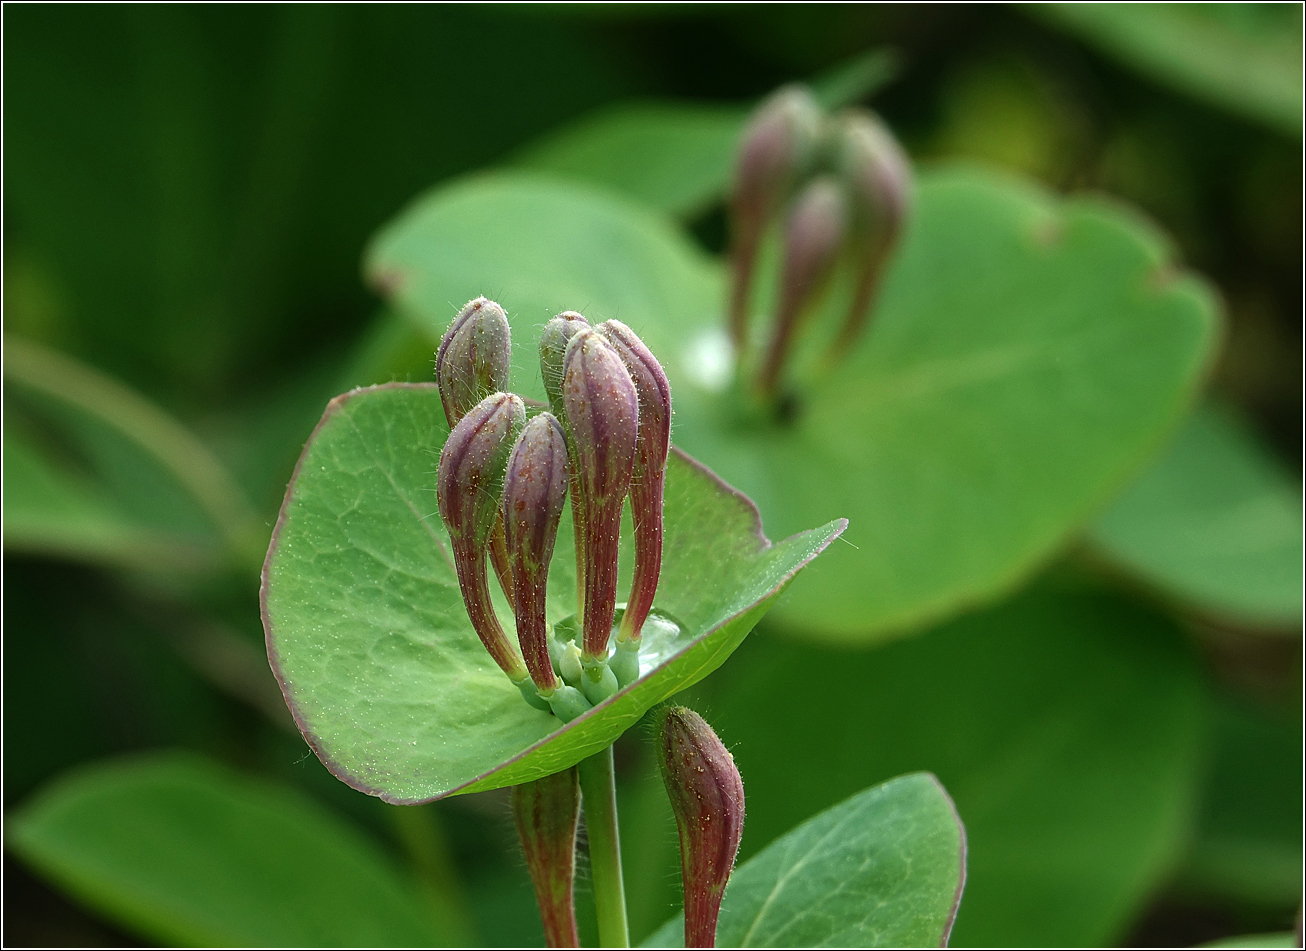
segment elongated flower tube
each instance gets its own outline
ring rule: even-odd
[[[682,860],[686,947],[713,947],[721,901],[739,849],[744,819],[744,793],[741,777],[732,757],[710,726],[697,714],[684,707],[668,707],[659,715],[657,742],[660,767],[678,829]]]
[[[568,470],[566,441],[560,424],[552,414],[544,412],[527,422],[508,459],[503,492],[503,515],[514,586],[513,599],[518,641],[528,670],[542,697],[550,695],[560,685],[549,655],[546,616],[547,575],[567,490]]]
[[[751,284],[760,243],[769,222],[790,195],[801,172],[809,163],[818,141],[821,118],[820,108],[805,87],[793,85],[778,90],[757,106],[744,131],[736,163],[731,201],[731,260],[733,283],[730,304],[730,332],[737,349],[744,346]]]
[[[822,176],[809,183],[797,198],[786,225],[779,300],[769,348],[758,379],[758,390],[766,396],[773,392],[791,347],[794,333],[805,312],[820,296],[837,262],[846,232],[846,200],[838,184],[829,176]]]
[[[516,394],[493,393],[469,410],[453,429],[440,454],[437,472],[437,498],[439,511],[449,535],[460,587],[471,624],[489,653],[515,684],[527,679],[527,670],[503,631],[490,600],[486,567],[487,549],[490,535],[499,517],[504,474],[510,451],[525,422],[525,405]]]
[[[573,311],[567,311],[556,316],[547,323],[542,333],[539,346],[542,379],[553,413],[560,421],[567,439],[571,476],[572,512],[575,547],[578,602],[577,613],[581,620],[584,612],[585,546],[584,510],[576,501],[580,496],[577,461],[568,423],[562,393],[565,354],[572,337],[591,326],[583,316]]]
[[[514,818],[541,914],[547,946],[551,948],[580,947],[574,905],[575,854],[581,799],[577,771],[574,767],[532,782],[513,787],[511,800]]]
[[[847,353],[864,328],[889,256],[910,215],[911,195],[911,169],[909,160],[892,134],[876,116],[864,110],[851,110],[841,117],[838,162],[841,176],[851,198],[851,220],[850,239],[858,272],[853,298],[843,325],[830,350],[832,361]]]
[[[639,401],[634,383],[620,356],[602,335],[589,328],[572,337],[564,359],[563,402],[575,450],[578,492],[573,496],[573,507],[584,508],[585,556],[582,660],[607,659],[607,645],[615,610],[621,505],[631,485],[638,432]]]
[[[610,319],[596,328],[611,344],[623,361],[635,386],[639,401],[638,432],[630,497],[634,531],[635,557],[632,587],[618,636],[618,651],[627,642],[634,642],[636,653],[643,625],[652,606],[660,574],[663,543],[663,511],[665,472],[670,445],[671,399],[669,383],[661,365],[636,334],[624,323]],[[634,672],[617,670],[618,682],[639,676],[636,656]]]
[[[436,356],[436,379],[446,417],[452,429],[469,410],[487,395],[507,388],[511,367],[511,334],[508,319],[500,305],[481,296],[468,302],[454,319],[442,340]],[[512,584],[501,522],[492,530],[489,542],[489,555],[500,584],[511,602]]]
[[[511,336],[509,323],[501,305],[479,296],[466,304],[455,318],[443,337],[436,356],[436,378],[445,414],[451,428],[475,405],[488,395],[507,387],[511,365]]]

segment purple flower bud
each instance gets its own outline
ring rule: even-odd
[[[788,198],[801,172],[809,163],[819,138],[821,111],[809,92],[802,86],[785,86],[757,106],[744,131],[736,164],[731,206],[733,287],[730,308],[731,335],[738,349],[743,347],[750,288],[759,245],[770,219]]]
[[[744,819],[744,793],[741,777],[732,757],[710,726],[697,714],[684,707],[668,707],[660,714],[658,726],[658,749],[661,771],[678,829],[682,859],[686,947],[714,947],[717,921],[722,897],[739,849]]]
[[[609,320],[596,328],[612,345],[629,371],[639,399],[638,431],[634,469],[630,492],[635,548],[634,573],[630,597],[622,620],[619,640],[638,640],[645,620],[652,606],[660,574],[663,543],[663,510],[665,471],[670,446],[671,400],[669,383],[661,365],[636,334],[621,321]]]
[[[583,653],[590,658],[606,658],[608,640],[615,611],[620,512],[632,478],[638,430],[639,404],[635,386],[619,355],[601,334],[587,329],[573,337],[564,358],[563,401],[575,452],[578,492],[573,495],[573,507],[583,507],[585,557],[583,615]]]
[[[503,514],[514,588],[513,600],[518,639],[526,665],[541,694],[547,696],[560,685],[549,656],[546,620],[546,601],[547,575],[567,490],[568,476],[567,449],[562,427],[553,415],[545,412],[529,421],[519,437],[508,461],[503,492]]]
[[[540,909],[547,946],[551,948],[579,947],[573,890],[577,834],[581,800],[577,771],[574,767],[532,782],[513,787],[511,800],[515,822]]]
[[[475,405],[486,396],[507,387],[511,362],[511,343],[509,323],[503,310],[498,304],[479,296],[467,304],[454,319],[442,340],[436,356],[436,378],[447,420],[451,428]]]
[[[830,349],[832,361],[847,353],[863,329],[890,253],[905,225],[911,206],[911,170],[909,160],[892,134],[876,116],[864,110],[852,110],[841,117],[838,161],[841,177],[846,184],[851,198],[851,241],[857,264],[857,283],[844,325]]]
[[[820,296],[837,263],[846,232],[846,200],[838,184],[827,175],[810,182],[799,195],[787,220],[784,238],[784,254],[777,314],[768,351],[759,377],[758,388],[764,395],[773,392],[791,345],[793,334],[800,320]]]
[[[516,684],[526,677],[526,670],[503,631],[490,601],[486,565],[488,541],[498,520],[505,467],[514,442],[525,422],[525,406],[518,395],[496,392],[475,405],[454,427],[440,454],[437,472],[437,498],[439,511],[448,532],[463,599],[472,625],[495,661]]]

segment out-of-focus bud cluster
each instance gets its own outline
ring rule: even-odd
[[[663,482],[669,447],[671,406],[668,380],[657,360],[630,327],[613,320],[592,327],[580,314],[565,311],[544,327],[539,346],[541,370],[551,408],[529,418],[523,399],[506,391],[512,350],[507,319],[499,305],[480,297],[467,305],[453,321],[437,353],[436,376],[451,431],[440,458],[437,476],[438,508],[448,531],[462,594],[471,624],[491,655],[531,704],[569,721],[638,678],[641,631],[652,607],[661,567],[663,527]],[[567,492],[571,494],[577,565],[579,643],[549,628],[546,617],[547,577]],[[632,591],[615,638],[620,514],[628,495],[633,516],[635,558]],[[512,647],[495,612],[488,587],[487,559],[493,562],[501,587],[513,610],[520,654]]]
[[[774,307],[754,379],[754,389],[765,398],[775,393],[795,347],[795,337],[840,271],[849,279],[848,305],[840,327],[831,330],[830,361],[847,353],[866,325],[887,261],[905,224],[911,205],[911,170],[907,156],[881,121],[865,109],[851,109],[827,117],[804,87],[788,85],[761,103],[747,124],[738,153],[730,206],[732,288],[729,309],[730,332],[737,352],[746,353],[750,343],[751,304],[758,261],[766,234],[773,229],[779,232],[780,264]]]

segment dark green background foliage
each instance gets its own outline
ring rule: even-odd
[[[953,944],[1181,944],[1290,927],[1300,899],[1301,827],[1301,12],[1297,6],[783,7],[5,7],[4,397],[6,942],[11,943],[538,943],[542,937],[502,789],[415,807],[390,807],[331,778],[296,732],[263,655],[256,576],[293,463],[329,398],[357,384],[430,380],[433,336],[472,293],[553,306],[544,280],[522,290],[531,266],[562,283],[583,252],[482,234],[464,246],[482,285],[463,288],[469,270],[432,277],[433,307],[369,291],[363,261],[422,266],[426,237],[395,216],[433,185],[434,219],[460,220],[447,195],[544,195],[580,222],[610,220],[632,237],[619,262],[593,234],[573,308],[623,306],[664,359],[682,401],[678,427],[704,462],[742,484],[753,459],[782,459],[785,478],[754,490],[774,538],[845,515],[860,554],[836,540],[824,584],[842,595],[821,617],[821,561],[720,669],[684,696],[718,729],[742,769],[749,804],[741,861],[760,856],[737,901],[769,875],[767,846],[818,812],[900,774],[932,771],[954,799],[969,839],[969,877]],[[882,112],[927,182],[921,230],[887,294],[880,348],[849,362],[839,385],[870,393],[924,332],[945,352],[956,338],[932,298],[972,303],[996,335],[1046,323],[1036,294],[1017,312],[962,286],[965,270],[927,280],[939,242],[997,227],[1009,208],[1056,206],[1097,224],[1051,282],[1026,245],[1006,258],[1013,289],[1085,281],[1108,326],[1128,327],[1151,286],[1089,279],[1114,259],[1152,262],[1161,294],[1187,268],[1189,343],[1076,356],[1065,393],[1088,393],[1115,368],[1149,384],[1080,401],[1064,426],[1016,380],[991,400],[942,406],[955,425],[908,426],[849,451],[824,428],[820,477],[841,490],[785,502],[805,481],[802,452],[719,428],[711,400],[680,381],[673,344],[721,292],[724,166],[742,115],[776,85],[815,78],[827,102],[860,100]],[[675,834],[643,727],[616,745],[632,936],[642,941],[678,911]],[[903,503],[933,490],[903,478],[929,451],[955,476],[1023,460],[1010,499],[944,498],[958,514],[925,530]],[[915,588],[861,623],[856,557],[874,558],[862,526],[895,526],[876,579],[969,558],[964,579],[926,605]],[[1015,510],[1031,542],[946,545],[963,514],[998,527]],[[949,170],[960,161],[996,169],[1012,183],[983,211],[985,172]],[[1015,423],[1040,415],[1058,454],[1043,453]],[[512,313],[523,368],[536,318]],[[998,428],[970,449],[962,411]],[[459,187],[458,176],[489,168],[509,184]],[[1074,478],[1033,477],[1059,460],[1075,460]],[[863,430],[892,429],[893,416],[869,414]],[[830,388],[810,419],[835,418]],[[506,249],[515,271],[497,277],[491,264]],[[860,498],[869,471],[884,491]],[[582,934],[591,925],[582,873]],[[517,234],[544,234],[526,215]]]

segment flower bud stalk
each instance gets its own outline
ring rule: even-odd
[[[839,158],[840,172],[852,199],[850,244],[857,267],[857,278],[853,298],[841,329],[829,349],[829,362],[836,362],[849,352],[857,339],[863,333],[889,257],[904,228],[911,207],[911,169],[909,160],[892,134],[877,117],[864,110],[854,110],[842,115]]]
[[[634,571],[631,592],[618,632],[618,645],[631,640],[637,647],[644,623],[652,607],[660,573],[663,544],[663,511],[665,472],[670,445],[671,401],[669,382],[663,369],[652,353],[629,327],[619,321],[609,320],[597,327],[619,355],[631,376],[639,401],[637,442],[630,495],[635,551]]]
[[[658,726],[658,749],[661,771],[677,824],[681,849],[686,947],[714,947],[717,922],[722,899],[739,848],[744,822],[744,797],[742,781],[730,753],[702,717],[684,707],[668,707],[660,715]]]
[[[503,515],[513,583],[513,601],[518,641],[528,670],[541,695],[547,698],[560,684],[549,655],[546,615],[547,577],[567,489],[567,450],[562,428],[554,416],[546,412],[527,422],[515,444],[507,464],[503,494]]]
[[[765,396],[773,394],[792,346],[792,338],[801,319],[821,295],[837,262],[846,231],[845,200],[839,187],[830,177],[822,177],[812,181],[797,198],[786,225],[779,302],[769,347],[758,380],[758,391]]]
[[[575,855],[581,800],[577,769],[573,767],[535,781],[513,787],[511,800],[514,818],[541,914],[547,946],[551,948],[580,947],[574,904]]]
[[[589,328],[572,337],[564,359],[563,402],[575,451],[578,492],[573,495],[573,509],[582,508],[585,552],[583,582],[582,654],[586,661],[602,661],[605,665],[616,601],[619,533],[622,504],[630,486],[635,462],[639,408],[635,386],[619,355],[602,335]]]
[[[479,402],[458,421],[442,449],[437,470],[437,500],[441,516],[448,531],[455,566],[468,618],[490,655],[515,684],[527,677],[527,670],[502,629],[490,599],[486,564],[488,541],[497,520],[505,467],[512,446],[525,421],[525,406],[519,397],[506,393],[494,393]]]
[[[577,618],[583,622],[585,581],[585,542],[584,507],[579,504],[580,494],[579,473],[574,444],[562,394],[565,354],[572,338],[590,326],[587,320],[577,312],[567,310],[549,321],[542,332],[539,348],[543,384],[553,413],[562,425],[568,448],[577,588]]]
[[[817,143],[821,118],[819,107],[806,89],[800,86],[788,86],[777,91],[758,106],[745,128],[736,164],[731,203],[731,246],[730,257],[733,279],[729,308],[731,337],[738,352],[744,349],[751,286],[759,248],[769,222],[791,192],[799,175],[808,162]]]

